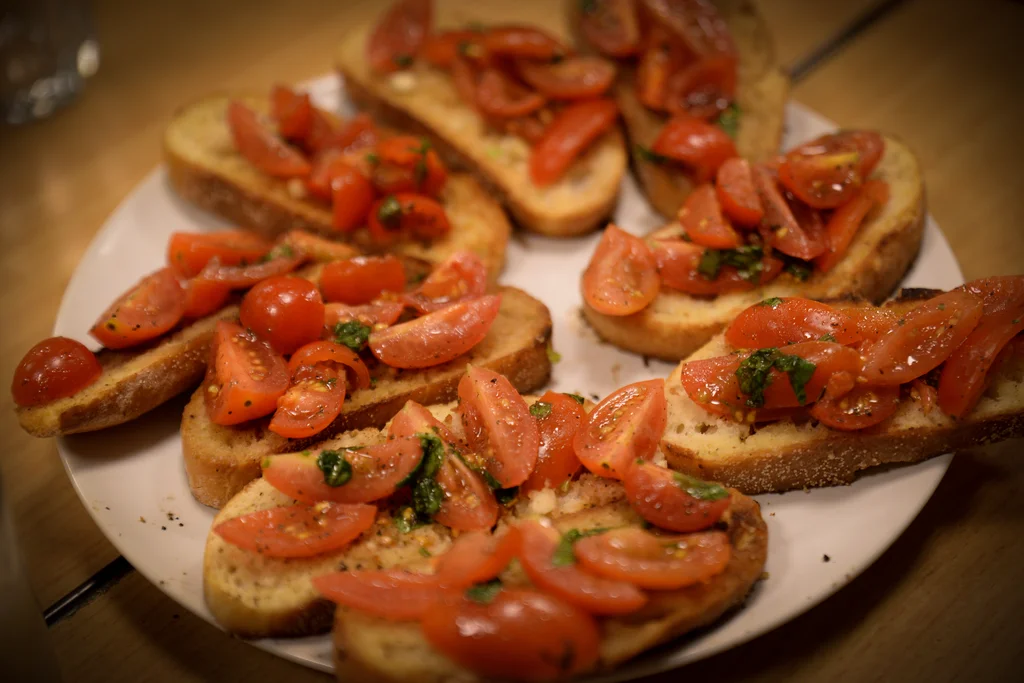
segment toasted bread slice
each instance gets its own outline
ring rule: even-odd
[[[262,174],[235,150],[225,119],[229,96],[215,95],[198,101],[178,111],[164,134],[164,153],[171,185],[182,197],[232,222],[272,238],[296,228],[336,238],[341,237],[332,226],[332,212],[328,206],[306,198],[301,183],[294,184]],[[391,247],[389,251],[439,263],[457,250],[469,250],[481,256],[493,283],[501,272],[511,228],[501,208],[473,177],[463,174],[451,174],[440,198],[453,228],[446,237],[430,243],[403,241]],[[351,234],[357,245],[368,251],[379,250],[378,246],[369,241],[366,231],[361,230]],[[239,96],[241,100],[258,111],[267,112],[269,105],[267,98]]]
[[[218,320],[238,316],[238,306],[231,305],[215,314],[183,326],[176,332],[145,348],[120,350],[102,349],[96,354],[103,371],[95,383],[71,396],[38,406],[17,408],[18,419],[23,429],[34,436],[47,437],[95,431],[129,422],[199,383],[205,371],[209,347]]]
[[[672,468],[705,479],[717,481],[750,494],[851,483],[860,470],[883,464],[916,462],[963,448],[1024,436],[1024,361],[1018,359],[1004,365],[974,410],[961,420],[953,420],[936,408],[926,412],[919,400],[905,399],[894,416],[873,428],[848,432],[831,429],[810,420],[796,422],[788,420],[751,426],[709,414],[690,399],[680,384],[680,365],[667,380],[668,426],[661,447]],[[718,335],[687,360],[724,355],[732,350]],[[915,298],[905,297],[885,305],[901,311],[914,307]]]
[[[411,69],[386,77],[372,73],[365,57],[366,42],[372,27],[367,25],[352,30],[346,37],[337,54],[336,65],[344,77],[347,93],[359,107],[393,126],[429,137],[438,151],[448,162],[473,172],[506,206],[518,223],[530,231],[557,237],[578,235],[594,230],[613,209],[627,162],[623,136],[617,128],[596,141],[574,164],[560,180],[546,187],[538,187],[530,180],[528,166],[529,146],[522,138],[492,131],[481,116],[461,99],[447,73],[418,62]]]
[[[681,590],[650,592],[650,601],[641,611],[619,618],[600,619],[602,637],[598,670],[610,669],[643,652],[698,628],[713,623],[729,610],[740,605],[762,573],[767,551],[767,532],[756,501],[733,491],[732,504],[723,519],[733,547],[732,557],[724,572],[705,583]],[[485,679],[453,662],[431,646],[416,623],[394,623],[346,608],[337,608],[334,621],[335,671],[338,681],[368,681],[395,683],[482,683]],[[571,515],[552,517],[553,524],[563,532],[573,528],[581,530],[638,525],[642,521],[623,500],[597,505]],[[525,583],[523,576],[513,570],[502,576],[506,586]]]
[[[206,411],[202,387],[194,393],[184,412],[181,431],[183,453],[191,490],[197,501],[219,508],[260,473],[260,463],[266,455],[303,449],[306,445],[346,430],[383,426],[409,399],[426,404],[451,401],[467,364],[482,365],[507,376],[517,389],[525,392],[546,384],[550,374],[548,352],[551,336],[550,314],[543,304],[520,290],[506,287],[500,289],[502,300],[498,317],[484,340],[467,354],[443,365],[418,371],[392,371],[378,379],[375,386],[354,393],[346,398],[341,415],[329,428],[312,440],[290,440],[268,431],[266,419],[234,427],[223,427],[210,421]]]
[[[778,152],[783,130],[785,105],[789,89],[789,80],[777,61],[772,35],[753,0],[713,0],[715,5],[728,25],[737,48],[739,58],[736,100],[739,115],[735,143],[739,155],[752,160],[766,159]],[[666,218],[673,218],[694,185],[688,174],[673,165],[655,162],[638,152],[637,145],[649,151],[668,117],[645,107],[637,98],[635,92],[635,68],[622,63],[614,91],[625,125],[633,164],[644,192],[653,207]],[[568,2],[570,26],[576,27],[582,2]],[[585,46],[583,38],[577,35],[577,42]]]
[[[852,241],[844,258],[828,273],[815,273],[804,283],[784,274],[766,286],[749,291],[710,297],[699,297],[664,289],[645,310],[629,316],[606,316],[583,304],[584,317],[602,338],[626,350],[668,360],[684,359],[706,343],[744,309],[763,299],[778,296],[802,296],[819,299],[858,297],[878,302],[891,294],[903,277],[918,253],[923,235],[926,212],[923,179],[917,158],[909,148],[891,137],[886,137],[886,149],[874,176],[889,183],[890,198],[885,207],[869,216]]]

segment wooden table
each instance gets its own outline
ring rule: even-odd
[[[0,318],[6,322],[0,341],[0,376],[9,378],[24,350],[49,333],[64,287],[89,241],[121,199],[160,159],[159,134],[177,105],[213,89],[265,88],[269,82],[299,80],[329,70],[331,51],[348,24],[372,12],[375,2],[311,0],[302,3],[189,1],[173,4],[96,2],[96,19],[103,52],[103,65],[78,103],[49,120],[18,129],[0,128]],[[891,2],[879,13],[871,0],[818,3],[796,0],[763,0],[784,63],[797,63],[852,26],[859,29],[827,59],[815,61],[792,95],[845,126],[879,127],[904,139],[922,156],[932,211],[952,245],[967,278],[1024,271],[1024,174],[1019,173],[1024,106],[1018,65],[1024,6],[1004,0],[964,3],[948,0]],[[686,676],[762,681],[1005,680],[1018,662],[1024,598],[1019,582],[1024,564],[1024,462],[1021,441],[959,455],[932,500],[911,527],[880,560],[831,599],[776,631],[714,658],[652,680],[667,681]],[[50,629],[57,658],[68,680],[196,681],[228,678],[258,681],[327,679],[225,636],[183,610],[133,572]],[[33,440],[18,429],[5,392],[0,407],[0,464],[35,596],[42,606],[50,605],[117,557],[74,495],[50,441]],[[553,3],[534,0],[490,3],[510,18],[559,17]]]

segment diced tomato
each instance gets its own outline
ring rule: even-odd
[[[900,404],[900,389],[898,385],[882,386],[866,386],[860,385],[839,397],[829,397],[828,392],[810,408],[810,416],[830,428],[848,431],[864,429],[879,424],[895,414]]]
[[[447,455],[435,479],[444,493],[444,499],[439,510],[434,516],[434,520],[454,530],[464,531],[489,530],[495,526],[499,510],[498,503],[492,490],[480,475],[475,472],[458,456]]]
[[[854,237],[869,213],[877,207],[882,207],[888,202],[889,192],[888,183],[880,180],[868,180],[850,200],[834,210],[825,227],[827,235],[827,251],[815,259],[815,266],[819,271],[828,272],[841,261]]]
[[[342,571],[312,578],[314,588],[328,600],[370,615],[394,621],[414,621],[422,618],[433,610],[446,596],[446,591],[440,587],[435,576],[395,568],[383,570]]]
[[[228,103],[227,114],[227,122],[236,150],[258,169],[271,176],[286,178],[307,176],[311,169],[310,164],[299,151],[285,143],[264,125],[253,110],[238,101],[233,100]]]
[[[535,415],[540,433],[540,446],[536,464],[530,476],[520,487],[521,494],[546,488],[556,488],[568,481],[581,469],[582,465],[575,453],[573,446],[573,439],[581,424],[585,414],[582,404],[565,394],[547,391],[534,406],[541,405],[540,409],[533,408],[530,413]]]
[[[276,410],[277,400],[289,387],[289,374],[284,360],[271,346],[237,324],[219,320],[216,328],[204,396],[210,418],[216,424],[229,426],[268,415]]]
[[[489,295],[480,298],[454,304],[446,308],[423,316],[417,319],[372,332],[369,341],[370,349],[379,360],[389,366],[399,368],[418,368],[431,367],[451,361],[469,351],[485,338],[499,312],[501,299],[500,295]]]
[[[368,303],[378,298],[385,292],[401,292],[405,289],[406,277],[404,266],[398,258],[390,254],[383,256],[359,256],[346,260],[329,263],[324,267],[321,277],[320,287],[326,300],[351,305],[359,305]]]
[[[303,366],[311,366],[323,363],[329,363],[344,368],[347,372],[347,381],[354,391],[367,388],[372,384],[368,369],[360,357],[349,348],[330,341],[314,341],[299,348],[291,357],[288,364],[289,373],[293,375]]]
[[[531,91],[504,73],[501,69],[489,67],[483,69],[477,78],[475,100],[476,105],[484,115],[499,118],[512,118],[526,116],[540,110],[546,103],[546,98],[538,92]]]
[[[435,566],[436,576],[440,584],[447,588],[464,589],[478,583],[489,581],[495,578],[503,571],[519,552],[519,536],[511,531],[498,536],[482,531],[470,531],[460,535],[448,551],[437,557]]]
[[[237,266],[222,265],[216,257],[210,260],[198,277],[202,279],[222,284],[232,289],[247,289],[268,278],[284,275],[293,271],[307,259],[306,255],[284,245],[275,248],[259,262],[251,265]]]
[[[37,344],[26,353],[15,370],[11,386],[13,399],[18,406],[25,407],[47,404],[61,398],[71,396],[91,385],[101,376],[102,368],[94,353],[78,341],[65,337],[52,337]]]
[[[401,193],[378,200],[371,208],[368,219],[371,238],[377,243],[384,245],[389,244],[402,234],[407,235],[414,239],[429,241],[443,237],[452,229],[443,206],[431,198],[415,194]]]
[[[677,537],[659,536],[637,528],[625,528],[611,531],[579,540],[574,547],[577,560],[585,570],[610,579],[628,582],[642,588],[658,590],[673,590],[705,582],[725,570],[731,556],[731,546],[727,534],[721,531],[703,531]]]
[[[372,165],[372,179],[374,187],[382,194],[410,193],[423,194],[436,197],[441,193],[447,178],[447,172],[437,153],[427,139],[404,135],[385,139],[378,144],[376,150],[377,159]]]
[[[771,246],[785,254],[801,259],[810,260],[822,255],[828,247],[823,231],[813,231],[798,221],[790,205],[779,189],[775,176],[766,168],[760,166],[754,168],[754,178],[764,209],[764,216],[761,223],[762,233]]]
[[[776,297],[756,304],[742,311],[725,330],[725,341],[737,349],[757,349],[782,346],[803,341],[833,341],[845,345],[855,344],[863,338],[854,320],[843,311],[823,303],[804,298],[794,297],[780,298]]]
[[[349,244],[328,239],[300,230],[293,230],[283,235],[282,244],[290,246],[294,250],[309,257],[315,262],[324,263],[351,258],[359,254],[358,250]]]
[[[531,179],[537,186],[546,186],[560,179],[575,160],[596,140],[614,126],[618,116],[618,108],[613,100],[601,98],[572,103],[557,113],[547,127],[543,136],[532,149],[529,162]]]
[[[574,449],[578,458],[588,470],[603,477],[621,479],[635,460],[650,458],[656,450],[665,430],[667,419],[667,409],[663,380],[657,379],[630,384],[605,397],[588,416],[574,436]]]
[[[437,33],[427,36],[419,51],[418,56],[434,66],[443,69],[450,69],[459,55],[460,47],[466,45],[480,41],[482,35],[479,31],[465,30],[450,30]]]
[[[221,309],[227,302],[231,294],[231,289],[225,285],[197,277],[182,283],[185,293],[185,299],[183,317],[190,319],[205,317]]]
[[[331,425],[340,414],[345,397],[347,387],[344,379],[335,368],[324,364],[301,366],[292,375],[292,381],[285,393],[278,399],[276,408],[268,427],[271,432],[290,439],[309,438],[321,433]]]
[[[802,201],[812,207],[820,209],[834,209],[851,200],[880,159],[884,151],[884,140],[878,133],[863,131],[837,133],[823,136],[788,152],[778,170],[781,183]]]
[[[309,183],[315,183],[317,188],[323,187],[327,190],[332,207],[332,227],[343,233],[347,233],[367,224],[367,218],[375,197],[374,189],[369,179],[361,172],[347,161],[344,156],[339,156],[320,167],[315,167]],[[314,193],[319,193],[321,189],[316,189]]]
[[[375,124],[368,114],[360,113],[345,121],[340,121],[333,115],[318,109],[314,108],[314,130],[306,141],[306,146],[314,153],[340,153],[352,160],[360,156],[365,157],[379,141]],[[353,164],[362,171],[361,164]]]
[[[582,286],[584,299],[591,308],[605,315],[622,316],[633,314],[647,307],[658,294],[661,283],[654,254],[643,240],[622,230],[613,224],[609,223],[583,275]]]
[[[426,36],[431,32],[433,8],[431,0],[399,0],[390,7],[376,26],[370,36],[367,46],[367,60],[372,70],[383,73],[389,73],[408,66],[420,48]]]
[[[226,541],[245,550],[276,558],[305,558],[340,551],[373,525],[377,510],[373,505],[352,505],[321,503],[313,506],[297,505],[260,510],[227,520],[214,527],[213,531]]]
[[[669,113],[675,115],[685,115],[705,120],[717,118],[734,100],[737,82],[737,65],[735,57],[728,55],[716,55],[695,61],[672,75],[667,82],[665,105]]]
[[[864,360],[862,374],[871,385],[899,385],[924,375],[937,367],[951,355],[979,324],[983,314],[982,300],[974,294],[960,290],[954,290],[925,301],[897,321],[897,325],[877,341],[863,350]]]
[[[938,385],[938,403],[943,412],[954,417],[961,418],[968,414],[977,404],[985,389],[996,360],[1011,341],[1024,330],[1024,305],[1020,305],[1015,309],[1005,310],[983,317],[977,326],[944,362]]]
[[[757,227],[764,215],[764,209],[756,187],[750,162],[740,157],[734,157],[727,160],[720,166],[716,176],[715,187],[723,211],[728,218],[736,224],[749,228]]]
[[[649,32],[637,69],[635,79],[636,94],[639,101],[645,106],[656,111],[662,112],[666,110],[666,101],[668,90],[668,83],[671,76],[683,67],[688,57],[685,48],[666,31],[659,26],[653,26]]]
[[[742,244],[741,238],[722,214],[722,210],[713,185],[709,183],[701,184],[691,192],[680,208],[677,217],[686,234],[695,244],[716,249],[734,249]]]
[[[586,41],[604,54],[616,58],[631,57],[639,52],[641,39],[640,30],[635,4],[632,0],[596,0],[585,3],[579,18],[579,28]]]
[[[305,344],[321,338],[325,317],[323,299],[315,284],[303,278],[292,276],[279,276],[266,279],[255,285],[243,298],[240,311],[240,319],[243,325],[268,342],[280,354],[290,354]]]
[[[471,366],[459,382],[458,389],[459,404],[455,411],[460,415],[469,449],[466,458],[468,462],[489,473],[502,489],[518,486],[528,478],[537,461],[539,446],[539,430],[526,402],[507,378],[487,368]]]
[[[305,93],[298,93],[287,86],[279,85],[274,85],[271,91],[271,116],[276,121],[279,134],[284,138],[302,140],[308,136],[312,122],[312,107],[309,95]]]
[[[117,299],[99,318],[90,331],[91,335],[106,347],[116,349],[128,348],[156,338],[173,328],[184,316],[186,295],[173,268],[164,268],[145,277]]]
[[[720,485],[706,482],[645,461],[637,461],[628,469],[623,483],[626,495],[631,507],[647,521],[663,529],[678,532],[691,532],[704,530],[715,524],[730,506],[731,498],[729,491]]]
[[[247,230],[229,230],[209,233],[177,232],[172,234],[168,247],[168,264],[184,277],[196,277],[213,257],[217,257],[222,265],[230,266],[245,265],[257,262],[270,251],[272,244],[267,240]]]
[[[738,155],[733,141],[721,128],[703,120],[684,115],[672,117],[663,127],[650,150],[654,153],[682,163],[692,171],[695,181],[701,183],[712,181],[721,165],[730,158]]]
[[[328,303],[325,307],[325,323],[329,329],[333,329],[337,324],[355,320],[373,329],[390,326],[398,320],[404,309],[404,305],[398,301],[378,300],[365,305],[353,306],[337,303]]]
[[[518,57],[548,61],[564,55],[566,51],[558,39],[537,28],[511,25],[492,28],[482,37],[482,44],[488,55],[499,56]]]
[[[610,88],[615,78],[616,71],[614,65],[601,57],[583,55],[564,58],[557,62],[542,63],[528,60],[518,60],[516,64],[519,75],[525,82],[546,97],[553,100],[579,100],[601,96]]]
[[[736,48],[729,27],[713,3],[707,0],[643,0],[642,5],[648,19],[672,34],[674,38],[683,42],[691,54],[701,58],[717,55],[736,55]]]
[[[592,669],[598,660],[601,637],[596,622],[586,613],[544,593],[526,589],[503,589],[491,602],[481,603],[465,597],[443,602],[423,615],[421,624],[425,637],[440,653],[483,678],[507,678],[512,671],[518,679],[532,681],[569,677]]]
[[[262,463],[262,477],[277,490],[301,502],[310,504],[322,501],[341,503],[369,503],[391,496],[419,465],[423,455],[421,441],[415,437],[399,437],[372,446],[355,449],[334,450],[322,448],[318,451],[271,456]],[[351,472],[347,478],[344,472]]]
[[[738,291],[748,291],[771,282],[782,272],[783,262],[772,256],[762,256],[759,271],[745,277],[736,267],[727,265],[721,267],[715,278],[710,278],[702,272],[701,265],[707,250],[703,247],[678,239],[652,240],[653,251],[663,287],[698,296],[709,296]]]
[[[487,291],[487,271],[480,257],[473,252],[463,250],[455,252],[444,261],[436,266],[417,288],[405,294],[402,301],[421,313],[433,312],[456,302],[481,296]]]

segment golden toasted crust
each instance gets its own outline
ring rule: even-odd
[[[308,444],[346,430],[382,426],[410,399],[428,405],[452,400],[466,364],[483,365],[505,375],[518,390],[525,392],[546,384],[550,374],[548,351],[551,335],[550,314],[541,302],[514,288],[500,288],[503,296],[499,315],[486,338],[466,355],[438,367],[413,371],[396,371],[380,379],[374,387],[358,391],[346,398],[341,416],[326,430],[310,440],[288,440],[267,430],[267,419],[235,427],[225,427],[212,423],[207,416],[202,388],[196,391],[184,411],[181,430],[183,453],[191,490],[198,501],[214,507],[222,506],[247,483],[259,475],[261,461],[266,455],[302,449]]]
[[[890,294],[908,270],[920,248],[926,215],[923,179],[917,159],[911,150],[895,139],[886,136],[886,151],[874,175],[890,184],[890,200],[884,208],[869,217],[854,238],[845,257],[830,272],[814,274],[804,283],[784,274],[767,286],[750,291],[711,297],[697,297],[664,289],[647,308],[633,315],[616,317],[600,314],[584,303],[583,316],[600,336],[620,348],[668,360],[678,360],[688,356],[721,330],[744,309],[765,298],[777,296],[803,296],[822,299],[859,297],[878,302]]]
[[[490,131],[475,110],[462,101],[448,75],[425,64],[417,64],[402,74],[382,77],[371,72],[363,54],[370,26],[363,26],[353,30],[346,38],[338,53],[336,64],[344,79],[347,93],[359,107],[396,127],[429,137],[447,162],[469,169],[504,203],[518,223],[528,230],[557,237],[578,235],[595,229],[613,209],[626,164],[626,156],[622,134],[617,128],[600,139],[573,165],[562,179],[545,188],[539,188],[529,179],[527,162],[529,149],[524,140]]]
[[[333,226],[330,208],[290,192],[286,181],[268,176],[258,171],[235,150],[225,120],[228,96],[214,95],[180,109],[166,130],[163,143],[170,184],[184,198],[231,222],[271,237],[296,228],[340,238]],[[437,263],[457,250],[470,250],[481,256],[493,283],[502,270],[511,227],[500,207],[471,176],[455,173],[450,176],[441,198],[452,226],[449,236],[431,243],[405,241],[390,247],[390,251]],[[372,243],[363,229],[350,235],[356,244],[368,252],[381,248]],[[268,104],[265,97],[237,96],[258,111],[266,111]]]

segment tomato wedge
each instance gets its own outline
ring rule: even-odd
[[[273,85],[271,92],[271,116],[277,123],[278,131],[283,138],[302,140],[308,136],[312,123],[313,110],[309,95],[305,93],[298,93],[287,86],[279,85]]]
[[[728,108],[735,96],[737,81],[737,64],[734,56],[724,55],[715,55],[694,62],[673,74],[668,80],[666,87],[665,106],[669,113],[675,115],[684,115],[705,120],[715,119]]]
[[[519,75],[528,84],[546,97],[553,100],[578,100],[602,96],[611,86],[616,74],[615,66],[605,59],[595,56],[582,55],[565,58],[556,62],[543,63],[526,60],[518,60],[516,64]]]
[[[660,26],[651,26],[645,41],[645,46],[636,71],[635,84],[637,98],[644,106],[663,113],[666,109],[666,101],[669,78],[685,64],[688,58],[685,47]]]
[[[131,347],[156,338],[173,328],[184,316],[186,295],[173,268],[163,268],[147,276],[118,298],[99,318],[89,333],[107,348],[120,349]]]
[[[450,69],[459,55],[460,46],[480,41],[481,35],[479,31],[465,30],[450,30],[436,33],[427,37],[421,47],[418,56],[432,65],[442,69]]]
[[[622,615],[637,611],[647,603],[647,596],[630,583],[595,576],[580,569],[574,561],[567,563],[562,556],[555,558],[561,539],[558,532],[535,521],[529,521],[518,524],[512,533],[519,533],[521,546],[518,557],[525,573],[537,588],[591,614],[598,615]]]
[[[685,44],[691,54],[701,58],[719,54],[736,55],[736,48],[728,26],[713,3],[706,0],[641,0],[641,5],[649,20],[662,27]]]
[[[231,296],[231,289],[219,283],[213,282],[199,278],[194,278],[181,283],[185,293],[183,317],[189,319],[195,319],[207,316],[223,308]]]
[[[410,65],[432,26],[433,4],[431,0],[399,0],[390,7],[373,30],[367,44],[367,60],[372,70],[383,73],[389,73]]]
[[[854,320],[844,312],[826,304],[800,297],[777,297],[760,302],[742,311],[725,330],[725,341],[737,349],[757,349],[782,346],[803,341],[833,341],[845,345],[855,344],[863,338]]]
[[[168,247],[168,264],[184,277],[196,277],[213,257],[217,257],[222,265],[244,265],[257,262],[271,249],[272,245],[269,241],[247,230],[229,230],[210,233],[200,233],[178,232],[172,234]]]
[[[638,312],[650,304],[657,295],[661,284],[654,255],[643,240],[624,231],[609,223],[583,275],[582,286],[584,299],[591,308],[605,315],[623,316]]]
[[[579,17],[579,28],[586,41],[602,53],[610,57],[621,58],[633,56],[639,52],[641,39],[639,24],[635,5],[632,0],[595,0],[584,4]]]
[[[236,150],[259,170],[271,176],[286,178],[307,176],[310,172],[310,165],[299,151],[282,141],[261,122],[255,111],[240,102],[233,100],[227,106],[227,122]]]
[[[938,385],[938,403],[943,412],[954,417],[961,418],[970,412],[980,399],[987,385],[990,371],[1003,349],[1024,330],[1024,304],[1015,308],[984,316],[978,325],[945,361]]]
[[[858,386],[839,397],[830,397],[828,393],[810,408],[810,416],[830,428],[849,431],[863,429],[879,424],[895,414],[900,404],[900,389],[898,385],[888,386]]]
[[[396,301],[379,300],[361,306],[350,306],[338,303],[328,303],[325,307],[325,323],[330,330],[338,324],[355,320],[373,329],[383,328],[394,324],[400,317],[404,309],[404,305]]]
[[[417,193],[436,197],[441,193],[447,178],[447,172],[437,153],[427,139],[407,135],[391,137],[381,141],[376,148],[376,160],[373,164],[372,173],[373,186],[382,194],[408,193]]]
[[[386,196],[377,201],[371,208],[368,218],[370,236],[377,244],[386,245],[395,241],[403,233],[415,239],[430,241],[442,237],[452,229],[444,208],[440,203],[428,197],[407,193]]]
[[[852,198],[833,212],[825,227],[827,238],[827,251],[815,259],[815,266],[819,271],[828,272],[841,261],[854,237],[869,213],[877,207],[882,207],[888,202],[889,188],[886,182],[879,180],[868,180]]]
[[[320,338],[323,329],[325,316],[323,299],[315,284],[303,278],[292,276],[277,276],[262,281],[255,285],[243,298],[240,310],[240,321],[244,326],[269,343],[278,353],[290,354],[305,344]]]
[[[463,531],[489,530],[496,524],[499,508],[495,495],[482,477],[475,472],[460,457],[448,455],[445,459],[435,479],[445,494],[439,510],[433,517],[436,521],[454,530]]]
[[[441,653],[482,678],[505,679],[513,671],[518,680],[539,681],[573,676],[592,669],[598,660],[601,637],[596,623],[588,614],[550,595],[527,589],[503,589],[490,602],[479,602],[464,596],[441,603],[422,617],[421,624],[426,639]]]
[[[636,459],[647,459],[653,455],[665,431],[667,415],[664,380],[655,379],[630,384],[605,397],[591,412],[574,437],[574,449],[578,458],[588,470],[603,477],[622,479],[630,466]]]
[[[320,172],[326,177],[332,208],[332,227],[343,233],[348,233],[366,224],[368,214],[373,204],[375,196],[373,187],[369,179],[361,172],[342,157]]]
[[[702,531],[678,537],[658,536],[638,528],[627,528],[614,530],[579,540],[574,547],[578,563],[587,571],[610,579],[628,582],[642,588],[660,590],[674,590],[706,581],[724,571],[731,556],[731,547],[728,535],[720,531]]]
[[[732,139],[719,127],[703,120],[685,115],[677,115],[670,119],[663,127],[651,148],[654,153],[682,163],[692,171],[695,181],[701,183],[712,181],[721,165],[730,158],[738,156]]]
[[[346,369],[348,375],[347,380],[353,390],[359,390],[367,388],[372,384],[369,372],[365,364],[357,354],[349,348],[330,341],[314,341],[299,348],[291,357],[288,364],[288,371],[294,375],[300,368],[325,363],[331,363]]]
[[[78,341],[64,337],[53,337],[38,343],[25,354],[15,370],[11,386],[13,401],[21,407],[41,405],[72,395],[93,384],[102,373],[102,368],[94,353]]]
[[[487,273],[486,268],[479,256],[471,251],[456,251],[444,261],[436,266],[418,287],[402,296],[404,302],[421,313],[429,313],[444,308],[453,303],[482,296],[487,290]]]
[[[276,247],[258,263],[242,266],[222,265],[217,257],[211,259],[198,277],[202,279],[222,284],[232,289],[247,289],[266,279],[290,273],[306,260],[306,255],[286,245]]]
[[[771,246],[785,254],[801,259],[810,260],[822,255],[828,247],[824,231],[817,232],[808,229],[798,221],[792,208],[779,189],[775,176],[766,168],[759,166],[754,169],[754,178],[764,209],[761,227],[766,240]]]
[[[679,239],[652,240],[653,252],[657,263],[662,285],[667,288],[698,296],[709,296],[738,291],[747,291],[771,282],[783,271],[783,263],[775,257],[765,256],[760,259],[760,270],[745,274],[735,267],[728,265],[721,266],[715,278],[709,277],[701,267],[708,249]]]
[[[897,321],[897,325],[875,343],[862,351],[865,358],[862,373],[870,385],[900,385],[926,374],[946,360],[979,324],[983,314],[982,300],[974,294],[960,290],[953,290],[925,301]]]
[[[749,228],[757,227],[764,215],[764,209],[754,182],[753,172],[750,162],[740,157],[735,157],[725,161],[719,168],[715,181],[715,188],[723,211],[728,218],[736,224]]]
[[[618,107],[612,99],[599,98],[570,104],[557,113],[547,127],[541,139],[534,145],[530,155],[530,176],[534,184],[543,187],[552,184],[562,177],[575,160],[596,140],[614,126],[618,116]]]
[[[378,298],[385,292],[403,292],[406,284],[406,275],[403,263],[393,255],[388,254],[384,256],[358,256],[350,259],[328,263],[324,268],[321,275],[320,287],[326,300],[332,302],[339,302],[349,305],[357,305],[366,304]]]
[[[724,217],[713,185],[707,183],[700,185],[691,192],[680,208],[677,217],[686,234],[695,244],[716,249],[734,249],[743,243],[739,235]]]
[[[349,244],[328,239],[300,230],[292,230],[285,234],[280,243],[291,247],[294,251],[307,256],[317,263],[324,263],[351,258],[356,256],[360,253]]]
[[[548,391],[531,408],[531,413],[537,421],[540,438],[540,445],[536,464],[528,479],[520,485],[520,494],[547,488],[556,488],[568,481],[579,471],[582,465],[575,453],[573,446],[573,439],[583,420],[585,412],[581,404],[566,394]]]
[[[822,136],[787,153],[779,169],[779,178],[782,184],[802,201],[813,208],[824,209],[836,208],[852,199],[864,181],[878,163],[884,151],[884,140],[878,133],[866,131],[849,131]]]
[[[447,588],[463,589],[495,578],[503,571],[519,552],[519,537],[512,530],[497,537],[488,532],[478,531],[470,531],[460,535],[448,551],[436,558],[435,574],[440,584]]]
[[[262,475],[275,489],[301,502],[310,504],[322,501],[338,503],[369,503],[391,496],[419,465],[424,454],[419,438],[410,436],[392,439],[383,443],[357,449],[336,450],[323,448],[315,453],[305,452],[272,456],[265,459],[262,465]]]
[[[314,108],[314,126],[304,145],[315,155],[330,153],[341,153],[351,161],[364,157],[379,140],[375,124],[368,114],[361,113],[345,121],[340,121],[333,114]],[[363,170],[361,164],[354,164],[358,169]]]
[[[271,346],[237,324],[219,320],[216,328],[206,386],[204,392],[206,405],[211,419],[216,424],[228,426],[258,418],[274,412],[278,398],[288,390],[289,375],[283,358],[273,350]]]
[[[556,38],[538,28],[512,25],[506,25],[493,28],[484,35],[481,42],[487,54],[494,56],[520,57],[538,60],[549,61],[565,54],[566,50]]]
[[[469,463],[486,472],[503,488],[518,486],[528,478],[536,463],[539,449],[539,430],[526,402],[506,377],[486,368],[471,365],[458,384],[459,404],[455,411],[460,415],[469,448],[466,458]]]
[[[644,461],[638,461],[628,470],[624,479],[624,490],[631,507],[647,521],[661,528],[676,532],[691,532],[704,530],[714,525],[731,505],[731,495],[727,489],[717,484],[702,481],[693,477]]]
[[[526,116],[539,110],[546,104],[546,98],[542,95],[526,88],[497,68],[485,68],[479,74],[476,84],[475,104],[485,115],[500,118],[513,118]]]
[[[345,571],[314,577],[312,581],[314,588],[327,599],[337,604],[349,607],[370,615],[394,621],[416,621],[430,613],[445,597],[445,591],[439,585],[436,576],[413,572],[403,569]]]
[[[346,394],[346,383],[335,368],[324,365],[301,366],[292,376],[292,382],[284,394],[278,399],[276,409],[268,426],[270,431],[286,438],[293,439],[309,438],[322,432],[330,426],[340,413]]]
[[[458,303],[438,311],[427,314],[417,319],[372,332],[369,341],[370,350],[382,363],[397,368],[420,368],[431,367],[451,361],[469,351],[483,340],[498,316],[501,302],[501,295],[490,295]]]
[[[314,506],[298,505],[261,510],[230,519],[215,526],[212,530],[229,543],[245,550],[276,558],[305,558],[335,552],[344,548],[373,525],[377,510],[375,506],[320,503]]]

